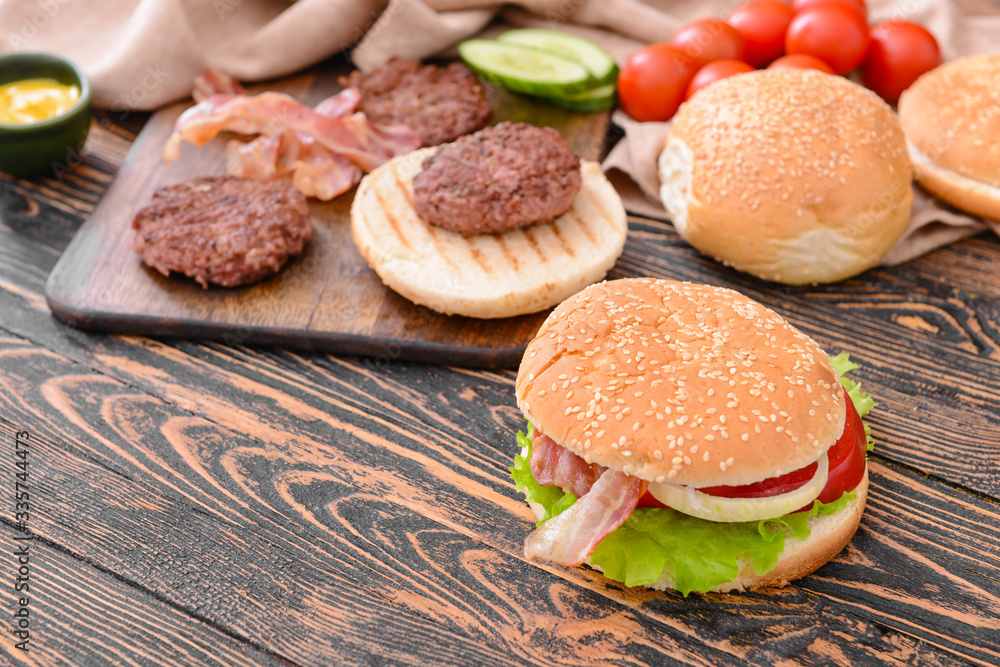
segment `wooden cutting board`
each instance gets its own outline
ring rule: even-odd
[[[496,367],[516,365],[547,312],[495,321],[443,315],[411,303],[385,287],[356,250],[351,237],[349,214],[353,190],[329,202],[310,201],[315,236],[303,254],[289,262],[278,275],[253,285],[237,288],[210,287],[207,291],[190,279],[175,274],[168,278],[144,265],[131,248],[134,233],[129,225],[136,212],[148,203],[156,188],[199,176],[225,173],[224,151],[227,135],[199,149],[185,143],[181,159],[166,166],[162,159],[162,147],[189,101],[158,111],[143,129],[103,200],[69,245],[48,279],[46,291],[50,309],[60,320],[81,328],[119,333],[220,340],[228,344],[262,344],[370,356],[379,361],[409,359],[453,365]],[[599,160],[604,147],[609,114],[573,114],[491,86],[487,88],[495,122],[511,120],[556,127],[581,157]],[[252,88],[251,92],[280,89],[312,105],[340,89],[335,77],[346,72],[342,60],[295,77]]]

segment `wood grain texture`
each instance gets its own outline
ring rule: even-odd
[[[24,593],[30,600],[31,635],[26,653],[14,646],[19,640],[7,632],[0,634],[0,660],[2,664],[32,666],[117,664],[178,666],[195,664],[228,667],[263,665],[278,667],[290,663],[253,647],[250,642],[236,638],[143,591],[138,587],[64,552],[61,548],[38,539],[29,543],[31,589]],[[0,526],[0,540],[5,545],[22,545],[13,539],[21,535],[5,524]],[[15,608],[15,593],[5,587],[5,610],[11,614]],[[13,434],[0,419],[0,430],[6,442]]]
[[[592,571],[524,563],[520,544],[530,528],[529,514],[505,474],[512,455],[511,434],[520,421],[508,410],[483,412],[480,404],[501,404],[510,390],[510,377],[474,372],[463,373],[464,385],[434,394],[449,372],[428,368],[413,388],[394,400],[408,408],[395,414],[361,414],[365,382],[350,396],[347,381],[328,392],[344,395],[334,418],[277,392],[248,402],[201,386],[201,417],[84,368],[60,356],[13,338],[0,342],[0,376],[7,379],[3,412],[26,424],[47,415],[38,438],[63,447],[41,450],[43,493],[53,501],[39,523],[41,534],[128,578],[140,578],[158,595],[298,663],[319,665],[335,656],[353,662],[364,654],[351,640],[395,663],[494,664],[504,659],[517,663],[590,664],[613,658],[644,665],[670,659],[696,664],[771,664],[781,659],[907,662],[918,655],[931,664],[950,664],[954,656],[989,665],[1000,653],[1000,639],[991,627],[1000,610],[1000,516],[994,506],[960,492],[930,487],[919,476],[872,465],[874,494],[861,531],[847,551],[798,587],[751,595],[680,596],[625,589]],[[392,649],[404,636],[416,643],[407,659]],[[28,373],[51,379],[34,388],[19,380]],[[346,645],[327,646],[322,638],[336,630]]]
[[[47,297],[55,316],[78,327],[115,332],[215,339],[230,344],[248,343],[271,344],[377,357],[397,348],[401,357],[427,361],[492,367],[515,365],[546,313],[494,320],[445,316],[410,302],[388,289],[356,250],[351,236],[349,216],[354,190],[327,202],[309,201],[315,234],[302,255],[291,260],[275,277],[244,287],[206,289],[182,276],[165,277],[142,263],[132,249],[131,220],[157,188],[199,176],[225,173],[225,142],[219,138],[200,149],[186,144],[181,159],[165,166],[161,150],[178,117],[190,103],[181,103],[156,112],[139,136],[110,189],[48,278]],[[574,150],[587,160],[601,158],[609,113],[575,114],[487,85],[494,123],[505,119],[558,127]],[[319,74],[300,75],[266,87],[290,93],[311,104],[339,90],[329,66]]]

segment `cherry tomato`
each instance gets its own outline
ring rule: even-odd
[[[844,398],[848,404],[844,430],[835,444],[828,450],[829,472],[826,485],[817,498],[822,502],[827,503],[835,501],[844,493],[857,487],[865,473],[867,444],[862,422],[845,389]],[[748,485],[738,486],[721,486],[701,488],[701,492],[715,496],[733,498],[749,498],[768,497],[792,491],[806,483],[816,473],[817,463],[808,466],[784,475]],[[803,510],[811,507],[810,503]]]
[[[886,21],[871,28],[871,41],[867,57],[863,65],[863,83],[889,102],[896,102],[902,93],[907,88],[920,76],[941,64],[942,60],[939,46],[933,35],[921,26],[905,21]]]
[[[835,73],[831,67],[821,60],[813,56],[805,54],[795,54],[783,56],[772,62],[767,69],[791,68],[810,69],[818,70],[831,75]]]
[[[689,99],[699,90],[719,80],[738,74],[755,71],[752,66],[742,61],[729,59],[714,61],[702,67],[695,75],[688,86],[685,100]]]
[[[864,0],[792,0],[792,7],[796,14],[797,14],[808,8],[821,4],[833,3],[844,4],[852,6],[859,10],[863,16],[867,17],[867,7]]]
[[[735,9],[728,19],[728,23],[739,31],[744,38],[745,46],[744,60],[755,67],[761,67],[783,55],[785,44],[785,34],[794,16],[794,11],[791,6],[777,0],[752,0]]]
[[[709,18],[695,21],[686,25],[676,32],[671,40],[670,44],[693,60],[700,66],[719,60],[742,60],[744,51],[744,41],[742,35],[730,25],[719,19]]]
[[[665,121],[670,119],[683,101],[689,83],[697,70],[697,66],[692,60],[676,49],[666,44],[653,44],[640,49],[629,58],[618,77],[618,96],[624,110],[634,119],[640,121]]]
[[[787,54],[805,54],[814,56],[824,61],[838,74],[846,74],[862,63],[867,53],[869,41],[869,29],[866,21],[858,12],[839,4],[830,3],[811,6],[795,16],[788,28],[785,43]]]

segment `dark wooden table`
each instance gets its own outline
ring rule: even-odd
[[[530,529],[529,514],[507,474],[521,422],[513,397],[514,371],[481,371],[188,341],[91,334],[59,324],[46,309],[45,277],[113,178],[146,115],[101,113],[81,161],[60,177],[16,180],[0,175],[0,525],[5,613],[0,625],[0,662],[31,665],[622,664],[871,664],[1000,664],[1000,241],[985,233],[896,268],[875,270],[843,283],[815,288],[776,287],[727,270],[693,253],[664,222],[632,217],[630,234],[662,251],[657,260],[616,271],[707,281],[736,287],[782,312],[831,351],[848,351],[863,368],[855,374],[881,403],[870,419],[878,446],[870,459],[872,489],[867,512],[851,545],[833,561],[793,587],[751,594],[692,597],[627,589],[586,568],[570,569],[523,560],[522,543]],[[18,651],[13,633],[19,528],[15,516],[16,433],[29,433],[30,653]]]

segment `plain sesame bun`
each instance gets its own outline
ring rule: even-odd
[[[545,310],[606,275],[622,252],[627,234],[626,212],[620,198],[595,162],[581,162],[582,185],[569,210],[552,220],[503,233],[466,236],[429,224],[417,215],[413,206],[413,178],[420,170],[424,160],[438,149],[430,148],[394,158],[363,178],[351,208],[352,235],[359,252],[387,286],[411,301],[443,313],[480,318],[502,318]]]
[[[917,179],[927,189],[949,203],[968,212],[1000,220],[1000,149],[996,143],[1000,133],[1000,54],[989,54],[960,59],[945,64],[921,76],[902,96],[898,105],[900,121],[907,137]]]
[[[552,312],[526,350],[516,382],[517,405],[538,430],[587,460],[646,480],[698,487],[749,484],[806,467],[826,452],[843,432],[846,411],[844,395],[838,376],[821,347],[766,307],[730,289],[656,279],[626,279],[595,284],[564,302]]]
[[[698,250],[742,271],[770,280],[790,284],[812,284],[842,280],[874,266],[906,229],[913,197],[911,167],[903,134],[894,112],[874,93],[846,79],[812,70],[784,68],[740,74],[707,86],[682,105],[672,123],[665,148],[659,158],[661,198],[679,234]]]
[[[736,579],[719,585],[710,592],[723,592],[753,590],[769,587],[782,587],[795,580],[807,576],[832,559],[846,547],[858,528],[866,503],[869,485],[869,476],[866,469],[863,479],[856,489],[856,497],[842,510],[834,514],[809,518],[808,524],[811,534],[806,540],[800,541],[787,534],[784,548],[773,570],[764,575],[756,574],[749,559],[744,562]],[[668,590],[674,588],[674,575],[668,565],[660,579],[646,586],[658,590]],[[528,501],[536,520],[541,520],[546,512],[540,504]]]

